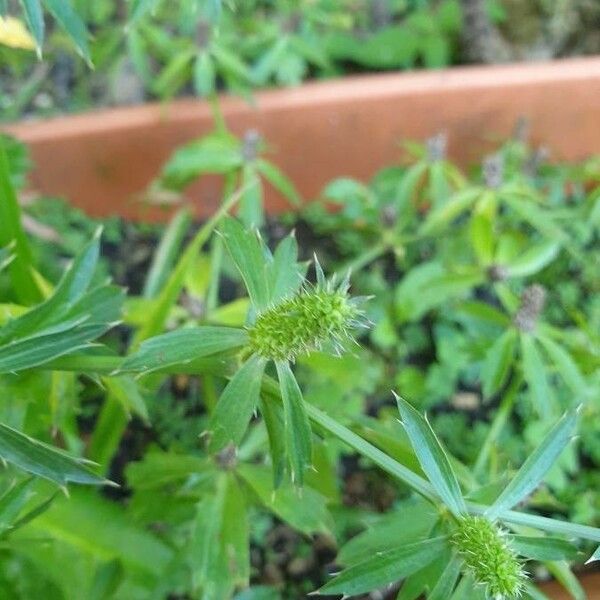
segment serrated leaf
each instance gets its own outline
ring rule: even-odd
[[[63,486],[70,482],[91,485],[106,485],[109,481],[95,473],[80,459],[74,458],[63,452],[53,447],[32,438],[0,422],[0,457],[5,461],[12,464],[16,467],[34,475],[47,479]]]
[[[579,552],[577,547],[571,543],[562,539],[542,536],[537,536],[511,535],[509,539],[511,547],[520,555],[532,560],[545,561],[571,560],[575,558]]]
[[[415,572],[431,562],[449,547],[446,536],[442,536],[406,545],[393,550],[379,553],[375,556],[359,564],[344,570],[331,581],[319,589],[319,595],[334,594],[354,595],[365,593],[399,580]]]
[[[395,395],[403,424],[421,466],[439,496],[454,515],[458,516],[467,512],[466,505],[460,489],[456,475],[444,450],[436,435],[425,418],[407,402],[400,397]]]
[[[82,56],[91,65],[91,58],[88,43],[88,32],[84,23],[72,7],[69,0],[44,0],[45,5],[62,27],[64,28]]]
[[[291,468],[292,481],[299,486],[303,485],[305,469],[311,465],[312,459],[312,433],[304,406],[304,402],[301,391],[288,363],[277,361],[276,366],[284,409],[284,432],[286,443],[286,449]]]
[[[246,286],[250,298],[256,309],[260,311],[266,309],[269,303],[270,293],[267,269],[267,263],[263,249],[255,232],[244,229],[240,222],[232,218],[225,218],[222,223],[220,230],[227,248]]]
[[[485,398],[489,398],[501,389],[507,378],[514,358],[517,340],[517,333],[512,327],[503,333],[487,351],[481,371],[482,389]]]
[[[220,397],[208,427],[211,434],[209,448],[213,451],[219,451],[229,443],[239,445],[245,433],[253,413],[258,405],[262,379],[267,360],[253,354],[230,380]]]
[[[541,443],[528,458],[504,490],[486,513],[489,518],[494,519],[520,502],[535,489],[558,458],[563,450],[574,435],[577,417],[577,412],[573,410],[565,414],[550,431]]]
[[[170,366],[187,364],[195,359],[230,350],[243,346],[247,341],[247,335],[245,330],[228,327],[203,326],[178,329],[149,339],[143,342],[135,353],[127,357],[123,362],[119,370],[121,372],[150,372]]]

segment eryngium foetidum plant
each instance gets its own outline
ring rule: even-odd
[[[524,588],[526,576],[521,563],[510,546],[505,532],[499,527],[483,516],[468,515],[459,518],[456,530],[451,537],[451,542],[463,559],[466,569],[470,572],[477,583],[485,586],[487,596],[496,600],[510,600],[520,596]]]
[[[246,341],[242,354],[244,361],[221,395],[210,424],[210,448],[217,452],[228,444],[239,445],[256,408],[260,404],[269,435],[276,483],[280,482],[286,465],[293,481],[301,485],[304,471],[312,462],[312,435],[301,391],[290,366],[299,357],[328,347],[339,354],[346,343],[353,340],[352,329],[367,323],[360,305],[361,299],[350,299],[348,277],[337,284],[335,277],[327,281],[319,264],[315,261],[317,284],[309,284],[304,277],[305,265],[297,263],[297,245],[293,236],[284,239],[272,254],[255,232],[247,231],[235,219],[226,219],[221,226],[221,234],[228,250],[247,287],[251,302],[248,323],[245,328]],[[263,390],[263,376],[269,360],[274,362],[279,385],[280,403]],[[284,413],[280,419],[281,406]]]

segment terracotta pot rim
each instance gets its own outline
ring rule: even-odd
[[[307,103],[330,104],[339,102],[340,94],[351,96],[357,101],[367,101],[375,97],[379,98],[417,95],[439,90],[441,93],[457,89],[473,91],[523,85],[576,81],[582,78],[600,77],[600,55],[497,65],[464,65],[435,70],[397,71],[381,73],[369,73],[329,79],[308,81],[296,87],[263,89],[256,91],[251,102],[229,94],[220,95],[222,110],[229,118],[251,110],[285,110],[303,106]],[[44,118],[35,118],[4,124],[0,128],[9,133],[13,132],[28,143],[57,134],[57,128],[64,139],[85,132],[91,134],[116,126],[124,130],[150,125],[164,119],[174,123],[212,116],[210,105],[202,98],[182,97],[164,101],[154,101],[128,106],[103,107],[78,113],[58,115]]]

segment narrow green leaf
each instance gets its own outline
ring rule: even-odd
[[[287,48],[289,41],[289,36],[285,35],[278,38],[274,45],[270,49],[263,53],[260,59],[254,66],[252,70],[252,80],[256,83],[262,85],[266,83],[274,72]]]
[[[448,563],[437,582],[428,596],[427,595],[427,600],[446,600],[451,597],[453,591],[456,585],[461,572],[462,561],[459,556],[454,555]]]
[[[195,93],[202,97],[208,97],[215,93],[216,79],[215,69],[213,60],[208,52],[200,52],[197,56],[194,62],[193,75]]]
[[[212,433],[209,445],[211,451],[218,451],[230,443],[239,445],[245,433],[253,413],[258,404],[262,378],[266,364],[266,360],[253,354],[248,360],[237,372],[227,385],[220,397],[216,408],[211,419],[208,429]]]
[[[311,465],[312,459],[312,434],[304,406],[304,402],[301,391],[288,363],[277,361],[276,366],[284,408],[284,430],[286,442],[286,448],[291,467],[292,481],[302,487],[305,469]]]
[[[550,431],[541,443],[525,462],[508,485],[487,512],[489,518],[494,519],[498,517],[521,501],[535,489],[560,455],[574,434],[577,418],[577,411],[573,410],[566,413]]]
[[[278,489],[283,481],[286,465],[286,454],[284,428],[284,421],[281,408],[277,403],[261,398],[260,403],[261,413],[267,429],[269,440],[269,445],[273,474],[273,488]]]
[[[550,561],[571,560],[575,558],[579,552],[576,546],[571,543],[559,538],[539,536],[535,537],[533,536],[513,535],[509,537],[511,547],[520,555],[533,560],[544,561]]]
[[[0,246],[5,247],[14,242],[14,257],[9,266],[9,271],[15,294],[22,304],[29,305],[42,300],[42,295],[32,275],[32,256],[28,241],[21,224],[21,212],[17,197],[10,178],[10,167],[5,147],[5,141],[0,134],[0,224]]]
[[[545,564],[546,567],[551,573],[569,593],[574,600],[587,600],[588,597],[577,577],[573,573],[568,563],[564,562],[550,562]]]
[[[68,34],[84,59],[91,65],[91,58],[88,43],[88,32],[84,23],[75,11],[68,0],[43,0],[48,9]]]
[[[270,162],[259,158],[256,162],[257,170],[268,180],[270,184],[295,206],[299,206],[301,204],[302,200],[299,193],[290,179],[285,176],[283,172]]]
[[[54,332],[16,341],[0,347],[0,373],[12,373],[39,366],[56,358],[73,353],[83,348],[89,347],[90,343],[108,330],[111,324],[88,324],[77,321],[69,323],[74,326],[70,328],[58,328]]]
[[[183,253],[157,298],[154,306],[143,325],[137,332],[132,343],[132,348],[137,348],[141,342],[160,333],[164,328],[170,312],[177,300],[184,285],[188,272],[193,266],[197,255],[204,243],[208,240],[214,229],[223,217],[238,200],[239,194],[234,194],[226,199],[219,209],[198,231]]]
[[[440,208],[430,212],[420,229],[420,234],[425,235],[429,235],[433,233],[441,227],[448,225],[463,213],[467,211],[475,201],[480,193],[478,189],[468,189],[455,195],[445,204]]]
[[[135,380],[129,376],[116,376],[114,377],[104,377],[102,380],[108,391],[121,405],[128,416],[135,414],[148,424],[149,420],[148,412],[145,401]]]
[[[0,272],[9,265],[14,258],[13,250],[14,248],[14,243],[10,243],[6,248],[0,248]]]
[[[373,556],[379,551],[387,551],[409,543],[413,543],[428,536],[439,517],[439,514],[431,503],[417,496],[413,496],[410,500],[400,503],[396,509],[389,514],[383,515],[365,531],[352,538],[340,549],[336,560],[341,564],[349,566],[362,562]]]
[[[554,241],[546,241],[527,249],[507,266],[510,277],[524,277],[532,275],[536,273],[552,262],[558,254],[560,249],[560,245]]]
[[[302,283],[306,270],[304,266],[298,264],[298,247],[296,239],[293,233],[282,240],[278,245],[274,253],[269,275],[270,277],[270,302],[275,303],[295,293]]]
[[[563,347],[547,336],[538,335],[537,339],[541,344],[555,366],[558,372],[565,382],[578,397],[585,392],[587,386],[584,378],[576,363],[567,351]]]
[[[506,195],[501,198],[516,213],[533,228],[551,240],[562,242],[568,241],[568,237],[564,231],[558,226],[557,226],[549,212],[532,203],[530,199],[525,198],[512,195]]]
[[[129,26],[133,26],[149,13],[155,10],[160,0],[134,0],[131,4],[130,14],[129,19]]]
[[[331,581],[319,589],[319,595],[334,594],[352,595],[365,593],[399,580],[415,572],[431,562],[448,548],[447,537],[442,536],[406,545],[393,550],[379,553],[375,556],[359,564],[344,570]]]
[[[554,410],[554,397],[547,378],[546,370],[539,351],[536,344],[536,340],[530,333],[522,333],[520,337],[521,341],[522,364],[523,374],[526,382],[528,386],[530,395],[535,408],[542,417],[547,418],[553,414]]]
[[[247,485],[258,497],[263,505],[271,512],[299,531],[309,536],[317,532],[329,534],[333,525],[332,518],[327,509],[327,499],[308,485],[306,485],[300,490],[288,483],[284,483],[277,489],[273,488],[271,475],[268,468],[262,465],[245,463],[238,466],[237,472],[244,480]]]
[[[222,69],[242,82],[248,84],[252,83],[252,73],[248,67],[235,53],[231,52],[221,44],[214,44],[212,48],[212,52],[214,59],[218,62]]]
[[[25,18],[28,28],[32,33],[37,45],[38,55],[41,55],[41,50],[44,40],[44,29],[45,29],[42,9],[39,0],[20,0],[25,16]]]
[[[589,564],[597,561],[600,560],[600,546],[598,546],[594,552],[586,562],[585,564]]]
[[[164,284],[167,280],[176,258],[180,250],[183,239],[188,230],[191,223],[191,213],[188,207],[178,211],[173,217],[161,237],[160,243],[153,256],[152,262],[144,285],[143,294],[143,298],[152,298],[158,295]]]
[[[5,324],[0,330],[0,344],[5,344],[17,338],[23,338],[31,335],[51,323],[55,323],[63,319],[66,313],[73,308],[76,302],[81,300],[89,285],[95,270],[99,252],[99,242],[100,230],[98,230],[91,241],[86,245],[74,260],[64,274],[51,297],[36,306],[21,316]]]
[[[487,352],[482,366],[481,377],[483,394],[485,398],[489,398],[495,394],[505,383],[511,367],[515,354],[517,339],[517,333],[515,329],[509,328],[497,339]]]
[[[467,512],[466,505],[459,486],[458,481],[449,460],[436,435],[425,418],[407,402],[394,393],[403,424],[422,468],[441,499],[456,517]]]
[[[53,447],[32,438],[4,424],[0,424],[0,458],[27,472],[49,480],[63,486],[70,482],[91,485],[103,485],[111,483],[95,473],[85,465],[85,461],[73,457]]]
[[[205,326],[179,329],[149,339],[143,342],[137,351],[124,360],[119,370],[121,372],[142,372],[147,373],[170,366],[189,363],[199,358],[241,347],[247,342],[247,335],[245,330],[227,327],[220,327]]]
[[[11,486],[0,498],[0,536],[12,529],[15,522],[19,514],[29,499],[33,494],[31,488],[35,478],[28,478]]]
[[[207,135],[202,138],[179,147],[174,152],[163,167],[160,176],[160,184],[171,190],[179,191],[201,176],[207,174],[226,174],[236,170],[241,166],[243,161],[240,142],[236,137],[230,134],[217,132]],[[194,56],[183,55],[182,60],[188,57],[184,67]]]
[[[245,229],[240,222],[232,218],[225,218],[222,223],[220,230],[227,248],[245,284],[252,302],[258,311],[267,308],[270,296],[269,282],[267,275],[267,263],[263,249],[256,233]]]

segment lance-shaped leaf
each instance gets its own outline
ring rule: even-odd
[[[232,218],[225,218],[221,224],[220,231],[228,251],[232,258],[246,286],[250,298],[256,309],[260,311],[268,307],[270,295],[266,256],[262,246],[257,236],[254,232],[244,229],[240,222]]]
[[[507,266],[508,272],[510,277],[525,277],[536,273],[550,263],[557,256],[560,249],[560,245],[553,241],[546,241],[532,247],[524,252]]]
[[[530,395],[536,409],[541,416],[546,418],[553,415],[555,402],[548,380],[545,367],[535,339],[530,333],[522,333],[520,337],[521,343],[522,362],[523,374],[529,388]]]
[[[262,378],[267,360],[253,354],[248,360],[237,372],[229,382],[220,397],[208,428],[211,433],[210,446],[211,451],[218,451],[229,443],[239,445],[255,410],[259,400]]]
[[[537,338],[555,366],[560,375],[575,394],[580,395],[584,393],[586,388],[586,382],[579,368],[569,353],[563,347],[547,336],[538,334]]]
[[[489,398],[499,390],[505,382],[511,367],[515,353],[517,338],[517,333],[515,329],[510,328],[501,335],[487,351],[482,368],[481,375],[483,394],[485,398]]]
[[[311,464],[312,456],[312,449],[311,430],[304,406],[304,402],[301,391],[288,363],[276,361],[276,366],[284,408],[284,431],[288,458],[291,468],[292,481],[301,486],[303,483],[304,471]]]
[[[150,372],[170,366],[187,364],[196,359],[237,348],[243,346],[247,340],[247,335],[244,330],[230,327],[216,327],[206,326],[180,329],[151,338],[142,343],[138,351],[126,358],[119,370],[125,372]]]
[[[88,461],[73,457],[53,447],[32,438],[4,424],[0,424],[0,458],[27,472],[49,480],[63,486],[70,482],[91,485],[100,485],[111,484],[111,482],[93,472],[86,464]]]
[[[544,561],[572,560],[578,555],[578,548],[573,544],[560,538],[547,537],[543,536],[534,536],[514,535],[510,537],[510,546],[520,555],[533,560]]]
[[[462,562],[459,556],[454,555],[446,566],[440,577],[428,596],[426,600],[445,600],[450,598],[460,575]]]
[[[4,248],[0,248],[0,272],[14,259],[13,249],[14,251],[14,244],[11,244]]]
[[[448,548],[447,537],[442,536],[402,546],[390,551],[379,553],[367,560],[345,570],[319,590],[319,594],[341,594],[348,595],[361,594],[397,581],[415,572],[430,563]]]
[[[494,519],[498,517],[521,501],[535,489],[552,466],[573,436],[577,417],[577,411],[573,410],[565,414],[551,430],[542,442],[528,458],[512,480],[500,495],[494,504],[486,513],[489,518]]]
[[[75,45],[82,57],[91,65],[91,59],[88,41],[88,32],[86,26],[77,13],[71,5],[69,0],[44,0],[46,7],[65,30]]]
[[[451,467],[450,462],[436,435],[425,418],[407,402],[395,394],[403,424],[422,468],[441,499],[456,517],[467,512],[466,505],[460,489],[456,475]]]

